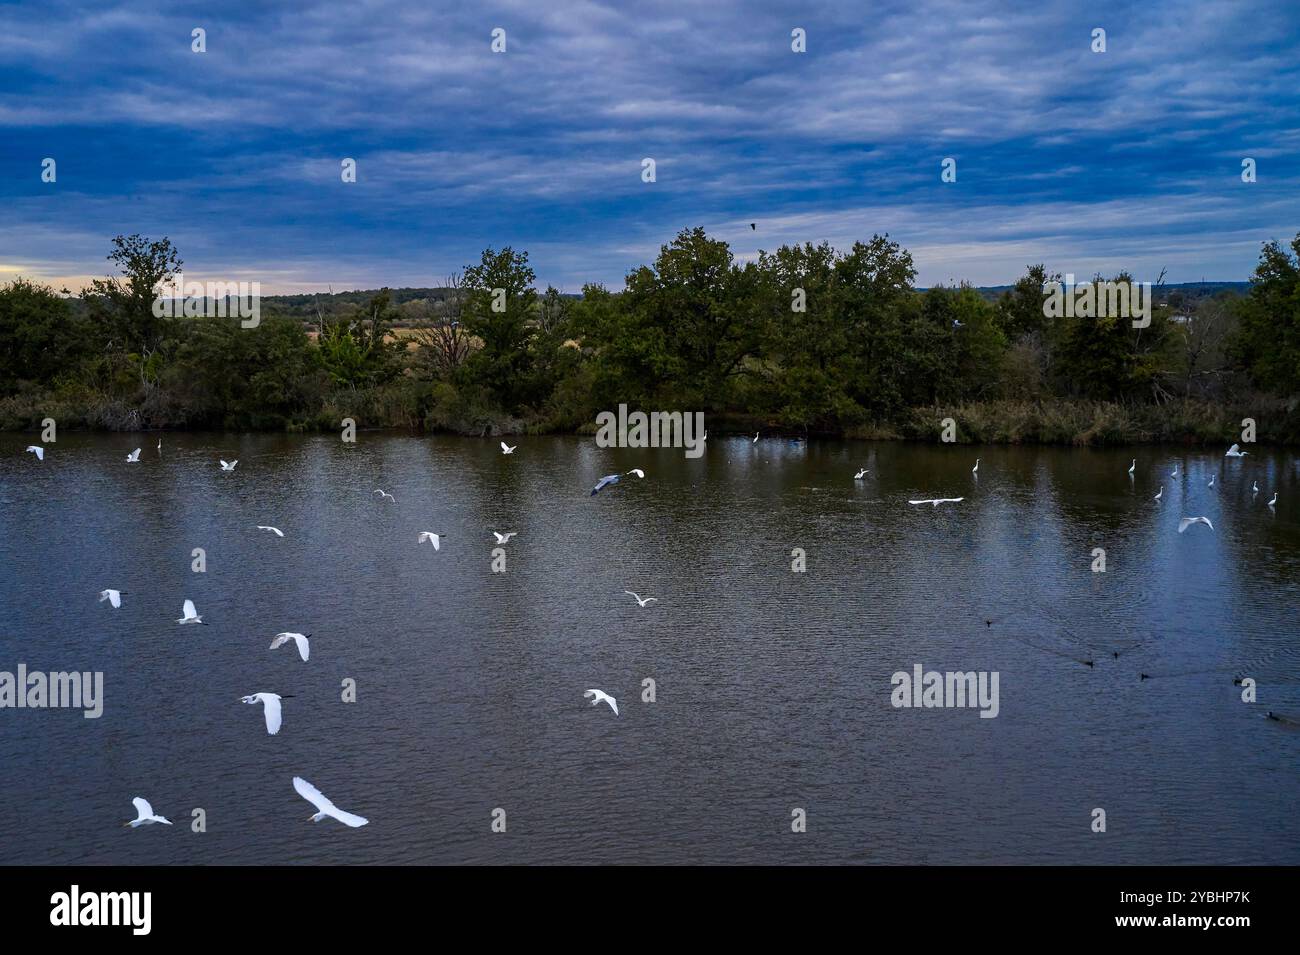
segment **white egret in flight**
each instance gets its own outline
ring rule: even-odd
[[[1208,518],[1203,517],[1183,517],[1179,523],[1178,532],[1183,533],[1189,527],[1195,524],[1202,523],[1213,530],[1212,524]]]
[[[203,624],[201,616],[197,614],[194,602],[190,599],[185,599],[183,606],[183,617],[176,620],[178,624]]]
[[[645,473],[641,468],[635,468],[626,473],[626,475],[636,475],[640,479],[644,479]]]
[[[618,715],[618,710],[616,700],[612,697],[598,689],[589,689],[584,692],[584,698],[588,697],[592,697],[591,705],[595,706],[602,702],[607,702],[615,714]]]
[[[278,537],[283,538],[284,536],[283,532],[279,529],[277,527],[264,525],[257,525],[256,528],[260,530],[270,531]]]
[[[45,449],[41,446],[28,446],[24,451],[34,453],[36,457],[39,461],[43,461],[44,453]]]
[[[137,818],[123,825],[133,828],[149,824],[157,824],[173,825],[170,821],[164,817],[155,814],[149,802],[141,797],[132,798],[132,803],[137,813]]]
[[[1250,452],[1244,452],[1239,450],[1239,444],[1234,443],[1225,454],[1225,457],[1241,457],[1246,456]]]
[[[854,476],[854,480],[861,480],[868,473],[868,469],[864,468],[860,468]]]
[[[121,596],[122,592],[114,589],[105,589],[99,593],[99,602],[109,601],[114,610],[120,608],[121,604]]]
[[[381,501],[386,500],[393,501],[395,504],[395,498],[390,494],[386,492],[381,489],[375,489],[374,493],[379,494],[381,498]]]
[[[493,531],[497,544],[503,544],[508,542],[512,537],[517,536],[517,532],[508,532],[504,534]]]
[[[310,651],[309,638],[313,635],[290,632],[283,632],[276,635],[269,649],[274,650],[287,643],[291,640],[295,643],[301,658],[304,662],[308,661]]]
[[[318,822],[326,818],[333,818],[350,827],[354,828],[366,825],[369,821],[365,818],[339,809],[313,785],[301,777],[294,776],[293,785],[296,791],[305,799],[314,805],[318,811],[310,817],[311,821]]]
[[[659,598],[649,597],[643,598],[633,592],[624,590],[624,593],[633,596],[636,600],[640,607],[644,608],[649,602],[657,602]]]
[[[282,713],[281,702],[282,698],[292,698],[292,694],[283,696],[272,693],[264,692],[260,692],[240,698],[242,702],[248,704],[262,704],[264,708],[264,716],[268,735],[274,735],[278,733],[282,724]]]
[[[591,496],[596,495],[602,488],[618,483],[620,479],[620,475],[615,474],[602,477],[591,492]]]
[[[963,501],[964,497],[947,499],[932,499],[910,500],[907,502],[911,505],[920,505],[929,504],[936,508],[941,504],[946,503],[954,503]]]
[[[512,454],[516,450],[517,446],[511,446],[507,445],[503,440],[500,444],[503,454],[507,455]]]
[[[432,532],[424,531],[419,533],[417,540],[417,545],[426,541],[431,542],[436,552],[440,549],[440,535]]]
[[[228,472],[234,471],[239,459],[228,462],[220,459],[221,470]]]
[[[137,448],[126,457],[126,463],[138,463],[141,450],[141,448]]]

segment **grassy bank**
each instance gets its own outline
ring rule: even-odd
[[[840,430],[805,430],[786,427],[766,416],[731,411],[705,413],[710,434],[800,435],[855,440],[942,441],[945,418],[953,421],[957,443],[1092,446],[1162,443],[1217,446],[1240,441],[1243,418],[1255,419],[1259,444],[1300,444],[1300,410],[1273,399],[1261,399],[1249,407],[1228,407],[1190,399],[1149,406],[1080,400],[1053,399],[1041,401],[992,401],[910,409],[893,420],[875,422]],[[319,413],[302,419],[269,414],[259,418],[243,416],[216,423],[215,431],[336,432],[344,418],[354,418],[359,428],[484,436],[531,434],[595,434],[595,420],[579,424],[540,417],[510,417],[436,388],[418,388],[408,382],[363,389],[342,389],[326,396]],[[63,430],[119,431],[162,430],[215,430],[213,421],[191,422],[160,393],[148,395],[138,404],[128,404],[104,394],[76,388],[54,393],[16,395],[0,400],[0,430],[29,432],[39,430],[44,418],[54,418]]]

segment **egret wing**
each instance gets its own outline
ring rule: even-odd
[[[353,828],[360,827],[368,824],[368,819],[352,813],[340,810],[335,806],[327,813],[342,823]]]
[[[282,721],[281,701],[277,696],[270,694],[262,694],[261,698],[264,705],[264,713],[268,734],[273,735],[277,734],[281,727]]]

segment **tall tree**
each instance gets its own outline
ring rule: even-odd
[[[479,264],[465,268],[463,321],[469,332],[481,342],[481,347],[470,355],[462,368],[475,385],[485,389],[492,400],[510,414],[519,413],[537,397],[532,376],[531,340],[534,334],[537,297],[534,270],[529,266],[527,252],[516,253],[510,246],[498,251],[491,248],[484,250]]]
[[[116,264],[122,274],[92,281],[90,296],[93,314],[108,325],[108,332],[124,350],[141,355],[142,368],[175,331],[174,319],[155,314],[154,303],[162,285],[172,279],[180,272],[183,262],[168,238],[152,241],[138,234],[127,236],[118,235],[113,240],[114,250],[106,257]]]

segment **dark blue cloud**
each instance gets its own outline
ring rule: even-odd
[[[363,0],[357,3],[180,5],[24,3],[0,7],[0,269],[61,279],[99,273],[112,234],[135,231],[174,238],[192,275],[260,279],[268,289],[428,284],[474,260],[487,244],[529,249],[540,277],[572,290],[588,279],[613,285],[683,226],[704,225],[744,257],[785,242],[828,240],[842,246],[885,230],[915,252],[922,284],[963,278],[990,284],[1011,281],[1030,261],[1081,274],[1127,268],[1145,279],[1166,266],[1171,281],[1245,278],[1263,240],[1299,231],[1300,12],[1293,2],[1118,4],[906,2],[874,4],[677,3],[489,3],[473,6]],[[1239,164],[1246,155],[1258,160],[1259,182],[1242,184]],[[357,159],[358,182],[340,182],[340,160]],[[40,182],[40,162],[57,159],[58,183]],[[957,159],[957,183],[939,181],[944,157]],[[791,52],[790,31],[807,30],[808,53]],[[1104,55],[1089,50],[1093,27],[1108,31]],[[207,30],[207,53],[189,50],[194,27]],[[658,182],[641,182],[642,158],[656,159]],[[488,48],[495,27],[506,29],[506,54]]]

